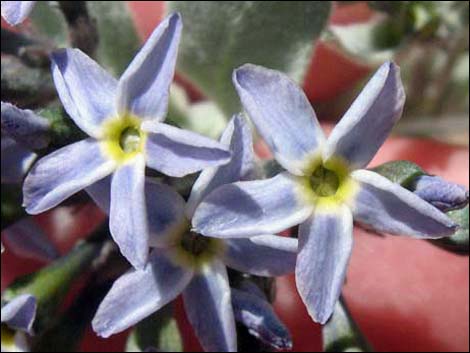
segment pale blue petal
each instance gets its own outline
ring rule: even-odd
[[[252,136],[251,130],[242,115],[237,115],[232,118],[224,132],[220,140],[223,145],[227,146],[232,153],[232,157],[229,163],[225,165],[204,170],[200,175],[193,186],[188,202],[186,214],[189,219],[191,218],[200,201],[212,191],[220,186],[242,180],[247,179],[252,175],[254,167],[254,156]]]
[[[32,10],[34,5],[35,5],[36,1],[1,1],[1,14],[5,21],[9,23],[10,25],[15,26],[23,22],[29,15]]]
[[[1,102],[1,125],[2,133],[12,138],[23,146],[32,150],[41,149],[47,147],[50,141],[50,137],[48,135],[48,131],[50,127],[50,123],[44,118],[39,116],[32,111],[20,109],[9,103]]]
[[[188,227],[188,222],[184,216],[185,202],[181,195],[169,186],[156,182],[146,181],[146,199],[150,237],[149,242],[150,246],[157,247],[162,247],[168,244],[168,239],[179,229],[185,226]]]
[[[299,293],[310,315],[314,321],[323,324],[327,321],[333,312],[336,303],[341,293],[353,244],[353,221],[351,211],[344,205],[330,211],[316,211],[314,216],[300,226],[299,231],[299,251],[296,269],[296,282]]]
[[[254,294],[240,290],[232,288],[232,303],[236,321],[241,323],[246,326],[249,332],[264,343],[276,349],[283,350],[288,350],[292,349],[292,338],[287,328],[278,317],[271,306],[267,301]]]
[[[417,178],[413,183],[413,192],[418,196],[442,211],[448,211],[465,207],[469,201],[469,193],[466,187],[443,179],[437,176],[424,175]]]
[[[184,304],[188,319],[192,326],[204,350],[208,352],[233,352],[237,351],[237,339],[234,316],[231,301],[231,295],[227,273],[226,269],[222,262],[215,260],[206,267],[203,272],[196,275],[183,293]]]
[[[177,266],[161,252],[154,251],[149,258],[149,262],[143,270],[132,270],[125,274],[115,281],[112,287],[100,305],[92,322],[93,329],[99,336],[107,338],[112,335],[123,331],[136,324],[161,308],[176,298],[187,286],[193,276],[192,271]]]
[[[324,141],[324,135],[309,101],[299,86],[282,73],[277,71],[249,64],[247,64],[234,71],[233,78],[234,83],[243,105],[257,129],[270,148],[278,162],[293,174],[303,175],[306,159],[318,152]]]
[[[110,174],[114,170],[115,166],[114,162],[106,160],[101,153],[101,148],[98,142],[93,139],[85,139],[57,150],[38,161],[33,167],[24,181],[23,190],[23,203],[28,213],[33,214],[38,214],[56,206],[69,197],[79,191]]]
[[[100,209],[105,213],[109,215],[110,210],[111,194],[111,186],[112,176],[110,175],[92,184],[85,189],[86,191]]]
[[[59,252],[39,226],[35,222],[32,217],[26,217],[2,230],[2,239],[7,245],[10,251],[19,257],[32,259],[47,262],[51,261],[59,256]]]
[[[224,238],[237,238],[248,237],[265,234],[274,234],[301,223],[310,216],[314,207],[302,201],[298,194],[298,179],[288,173],[281,173],[273,178],[264,180],[240,182],[222,186],[205,198],[196,210],[192,224],[195,230],[199,233],[209,236]]]
[[[12,329],[19,330],[33,335],[33,326],[36,315],[37,304],[36,299],[34,296],[27,294],[20,294],[1,308],[1,323],[8,325]]]
[[[145,164],[144,157],[140,155],[134,158],[131,162],[117,169],[113,175],[111,185],[111,201],[109,217],[110,232],[113,238],[118,245],[123,256],[137,269],[142,269],[145,265],[147,261],[149,249],[149,236],[147,218],[145,180]]]
[[[149,246],[154,247],[162,247],[168,244],[168,237],[171,237],[174,231],[185,225],[187,226],[187,221],[184,215],[185,203],[184,199],[174,190],[168,186],[151,180],[147,178],[145,184],[145,196],[149,236]],[[86,188],[86,190],[95,202],[105,213],[109,214],[111,178],[107,177]]]
[[[149,132],[146,145],[146,151],[147,165],[152,168],[172,177],[182,177],[186,175],[200,171],[203,169],[221,165],[229,162],[231,155],[227,148],[218,142],[193,132],[181,129],[165,124],[148,121],[142,124],[142,128]]]
[[[376,173],[365,170],[359,170],[352,173],[352,177],[360,183],[360,190],[357,195],[352,206],[355,220],[368,227],[380,232],[399,235],[404,235],[421,238],[439,238],[444,236],[453,234],[457,226],[452,220],[439,210],[410,191]]]
[[[37,154],[22,146],[12,139],[2,134],[1,139],[1,183],[21,183],[26,173],[30,169],[37,157]]]
[[[118,96],[118,109],[123,114],[130,112],[135,115],[141,118],[149,118],[162,121],[166,115],[168,105],[169,89],[171,83],[173,79],[178,47],[182,28],[182,22],[179,14],[172,14],[159,24],[145,44],[126,70],[119,81]]]
[[[297,239],[272,235],[256,236],[249,239],[230,239],[226,241],[226,250],[224,254],[224,261],[226,265],[239,271],[248,273],[259,276],[280,276],[295,272],[295,268],[298,245]]]
[[[90,136],[98,138],[102,133],[100,128],[103,121],[116,116],[116,106],[115,102],[117,81],[105,71],[95,62],[85,54],[78,49],[62,49],[53,53],[51,57],[52,65],[52,73],[57,91],[64,108],[80,129],[81,129]]]
[[[371,161],[390,133],[393,127],[401,116],[405,100],[404,89],[400,77],[400,68],[392,62],[387,62],[380,67],[365,87],[338,124],[336,125],[328,139],[324,153],[324,160],[338,157],[344,159],[352,169],[363,168]]]

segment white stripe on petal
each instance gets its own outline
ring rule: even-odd
[[[107,338],[112,335],[123,331],[139,322],[155,312],[176,298],[186,287],[194,275],[190,270],[176,266],[161,252],[154,251],[150,257],[147,266],[142,270],[131,270],[115,281],[111,289],[101,303],[92,322],[93,329],[99,336]]]
[[[248,273],[259,276],[280,276],[294,272],[296,261],[298,243],[297,239],[271,235],[265,235],[263,236],[253,237],[249,239],[230,239],[226,240],[227,247],[224,256],[224,261],[226,265],[239,271]]]
[[[188,220],[192,218],[194,212],[200,201],[212,191],[218,187],[230,183],[240,181],[252,173],[254,166],[254,156],[252,136],[252,132],[243,116],[239,114],[232,119],[225,130],[220,140],[223,145],[228,147],[232,153],[232,157],[229,163],[223,166],[210,168],[203,171],[194,184],[188,202],[186,213]]]
[[[52,65],[52,73],[56,88],[64,108],[80,129],[92,137],[98,138],[101,133],[100,126],[105,119],[112,118],[116,115],[115,100],[117,81],[105,71],[94,61],[78,49],[62,49],[53,53],[51,57]]]
[[[351,211],[344,205],[329,211],[324,210],[315,212],[314,216],[300,226],[299,231],[299,251],[296,268],[296,282],[299,293],[310,315],[314,321],[323,324],[327,321],[333,312],[336,303],[341,293],[353,244],[353,221]]]
[[[222,186],[205,198],[196,210],[192,223],[195,230],[204,235],[223,238],[234,238],[249,237],[264,234],[274,234],[301,223],[313,213],[313,204],[305,203],[299,194],[298,178],[287,173],[282,173],[271,179],[254,181],[240,182]]]
[[[231,293],[226,269],[223,263],[216,259],[206,267],[202,273],[195,276],[187,288],[183,293],[184,304],[188,319],[192,326],[204,350],[208,352],[235,352],[237,349],[237,338],[234,318],[231,300]]]
[[[172,14],[159,24],[150,37],[123,74],[119,82],[118,95],[118,108],[121,114],[125,114],[129,112],[143,119],[155,119],[158,121],[162,121],[166,115],[168,107],[169,88],[173,79],[178,47],[182,29],[182,22],[179,14]]]
[[[56,206],[69,197],[93,183],[103,178],[111,173],[115,168],[115,163],[104,158],[101,153],[101,149],[99,143],[95,140],[90,138],[72,144],[55,151],[39,160],[33,167],[24,181],[23,190],[24,199],[23,203],[28,213],[33,214],[38,214]]]
[[[126,258],[135,268],[142,269],[145,265],[148,257],[149,247],[149,236],[147,218],[145,180],[145,164],[144,157],[140,155],[132,159],[132,162],[121,167],[116,170],[112,178],[111,186],[110,223],[110,231],[121,252]]]
[[[365,170],[357,170],[351,174],[354,179],[360,183],[360,190],[356,196],[352,207],[355,220],[377,231],[386,233],[411,236],[421,238],[439,238],[444,236],[453,234],[456,229],[456,225],[449,217],[433,206],[416,195],[397,184],[374,172]]]
[[[177,177],[182,177],[186,175],[200,171],[204,169],[225,164],[230,161],[231,154],[226,147],[218,142],[193,132],[181,129],[162,123],[156,123],[152,121],[147,121],[142,124],[142,128],[149,132],[146,145],[146,157],[148,166],[170,176]]]
[[[405,95],[400,76],[400,68],[390,61],[382,65],[367,84],[329,136],[324,153],[324,160],[327,161],[331,158],[339,157],[347,162],[352,169],[363,168],[369,163],[388,136],[395,124],[401,116],[405,100]]]
[[[283,74],[277,71],[250,64],[246,64],[234,71],[233,78],[234,84],[244,107],[259,132],[270,148],[274,156],[281,165],[292,173],[298,175],[303,175],[303,164],[313,155],[317,154],[324,141],[324,136],[319,123],[309,101],[299,86]]]

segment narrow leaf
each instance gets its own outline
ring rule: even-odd
[[[100,242],[86,241],[78,245],[68,254],[52,263],[48,266],[34,273],[19,278],[9,287],[3,293],[2,299],[9,301],[18,295],[23,294],[30,294],[36,297],[38,306],[37,319],[35,325],[35,331],[40,332],[49,325],[70,287],[74,282],[84,271],[88,270],[92,262],[98,254],[101,247]]]

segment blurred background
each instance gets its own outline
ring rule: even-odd
[[[429,172],[468,186],[469,170],[469,1],[433,1],[269,2],[103,1],[82,2],[89,21],[76,21],[53,2],[37,2],[28,20],[14,28],[2,21],[1,99],[26,108],[37,109],[58,103],[49,72],[47,54],[56,47],[76,46],[86,49],[105,67],[117,76],[124,70],[139,47],[168,11],[182,12],[184,27],[175,81],[172,89],[169,116],[170,122],[216,138],[221,133],[230,115],[241,109],[230,80],[233,68],[247,62],[268,66],[285,72],[302,85],[320,120],[327,129],[341,117],[376,68],[386,60],[394,60],[400,65],[407,98],[404,115],[394,130],[394,137],[386,143],[372,164],[401,159],[412,160]],[[428,243],[405,239],[376,237],[356,229],[356,244],[344,293],[355,319],[374,347],[380,351],[469,351],[469,257],[447,252]],[[60,252],[65,253],[82,237],[102,221],[104,216],[90,203],[86,202],[76,206],[63,206],[33,219]],[[276,310],[292,331],[295,351],[317,351],[321,349],[321,328],[311,322],[295,291],[294,279],[288,276],[277,280]],[[31,272],[48,262],[21,258],[7,251],[2,257],[2,290],[18,275]],[[110,351],[123,349],[127,333],[105,340],[97,339],[88,327],[86,338],[79,348],[84,351]],[[185,318],[181,305],[177,305],[178,324],[182,330],[186,351],[200,349]],[[260,156],[267,157],[267,152],[261,141],[255,146]],[[4,201],[2,196],[2,230],[3,226]],[[9,187],[2,184],[2,193]]]

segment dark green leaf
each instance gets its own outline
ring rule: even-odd
[[[1,52],[5,54],[15,55],[19,55],[19,52],[25,47],[33,44],[34,42],[30,39],[23,35],[23,34],[11,31],[5,28],[1,28]]]
[[[10,101],[21,107],[27,106],[30,107],[39,106],[51,101],[56,97],[56,91],[49,72],[41,69],[28,67],[17,58],[12,56],[2,56],[1,63],[1,95],[2,101]]]
[[[88,136],[76,126],[73,121],[60,106],[52,105],[46,108],[38,110],[37,114],[47,119],[50,123],[50,127],[49,131],[51,143],[48,150],[43,152],[44,154],[64,146],[83,139]]]
[[[233,114],[240,110],[239,100],[234,90],[231,79],[233,70],[243,64],[250,63],[261,65],[285,72],[298,82],[302,81],[310,60],[315,41],[319,36],[327,23],[330,9],[330,2],[326,1],[263,1],[226,1],[222,2],[196,1],[169,1],[168,6],[170,11],[179,11],[182,15],[184,25],[183,36],[179,52],[178,69],[196,84],[205,94],[216,102],[226,114]]]
[[[112,282],[99,284],[93,282],[84,288],[68,309],[61,315],[57,319],[53,326],[40,335],[34,337],[32,351],[39,352],[74,352],[79,351],[79,346],[85,332],[94,316],[99,305],[102,300],[111,287]]]
[[[1,228],[2,230],[24,217],[26,214],[22,205],[22,191],[20,185],[8,185],[2,184],[1,189]]]

